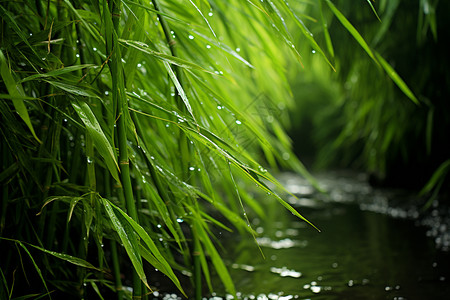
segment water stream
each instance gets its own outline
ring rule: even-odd
[[[258,233],[257,241],[261,250],[250,236],[224,236],[221,242],[225,248],[224,257],[236,286],[238,299],[398,299],[449,299],[450,291],[449,236],[449,212],[436,203],[425,214],[421,214],[413,195],[400,191],[374,189],[367,184],[364,176],[342,173],[318,175],[319,183],[329,194],[317,194],[305,180],[291,174],[280,175],[280,181],[298,198],[288,197],[291,204],[320,229],[321,233],[284,210],[276,202],[268,206],[264,220],[254,219],[252,226]],[[217,279],[214,286],[217,292],[203,299],[235,299],[221,290],[221,283]],[[170,295],[166,295],[165,299],[172,299]]]

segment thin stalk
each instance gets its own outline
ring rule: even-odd
[[[192,259],[193,261],[193,266],[195,293],[195,300],[202,300],[202,288],[201,267],[199,247],[200,247],[200,241],[196,231],[192,229],[193,247]],[[182,179],[188,180],[187,175],[191,158],[189,144],[187,136],[181,130],[180,134],[179,145],[181,156],[181,170],[184,178]],[[177,57],[177,52],[176,43],[172,36],[170,27],[163,15],[159,14],[158,16],[167,41],[169,45],[172,56]],[[180,67],[174,66],[175,73],[178,80],[183,88],[186,86],[182,72]],[[179,94],[177,92],[177,105],[181,111],[186,111],[186,108]],[[158,0],[151,0],[156,10],[162,12]],[[190,199],[192,205],[196,205],[195,199]]]
[[[121,11],[120,6],[121,2],[110,1],[110,8],[113,27],[108,29],[111,35],[106,36],[107,46],[107,50],[111,52],[111,58],[109,63],[112,81],[112,91],[113,101],[117,106],[117,130],[119,154],[119,162],[121,174],[122,185],[124,193],[127,212],[132,219],[139,223],[137,211],[136,209],[130,175],[129,161],[127,145],[127,127],[126,118],[128,111],[128,104],[124,90],[125,88],[121,62],[121,53],[118,41],[119,23]],[[138,274],[134,270],[133,275],[133,296],[140,298],[142,293],[141,282]],[[112,23],[108,20],[106,27]],[[106,1],[103,6],[106,8]]]
[[[7,207],[9,199],[8,185],[7,184],[3,186],[2,187],[2,200],[0,224],[0,235],[4,234],[3,233],[3,230],[5,226],[7,213]],[[1,150],[1,157],[2,161],[1,162],[1,166],[2,170],[5,170],[12,160],[10,158],[11,156],[7,149],[6,145],[2,145]]]
[[[111,246],[110,244],[111,249],[112,261],[113,265],[113,269],[115,281],[115,287],[117,294],[118,300],[122,300],[124,295],[123,289],[122,286],[120,270],[120,264],[117,252],[118,252],[117,246],[117,242],[113,240],[111,240]]]
[[[52,160],[56,160],[58,155],[59,150],[60,136],[62,128],[62,119],[60,114],[55,112],[54,117],[55,122],[49,131],[51,134],[49,142],[49,147],[51,152],[51,156]],[[56,228],[56,223],[58,215],[59,207],[59,203],[55,202],[53,205],[49,220],[47,232],[48,232],[47,241],[47,249],[53,249],[55,240]],[[44,186],[45,190],[45,194],[48,194],[53,177],[52,174],[55,173],[56,181],[60,182],[60,178],[58,168],[53,164],[52,168],[48,166],[48,174],[49,172],[48,181]]]
[[[201,264],[200,257],[201,253],[200,248],[201,247],[197,232],[194,228],[192,232],[193,234],[193,239],[194,247],[192,255],[193,256],[194,272],[195,295],[195,299],[197,300],[202,299],[202,292],[201,271]]]
[[[117,299],[120,300],[124,299],[124,294],[122,285],[120,267],[120,263],[118,254],[117,243],[115,240],[110,240],[110,247],[112,262],[113,270],[113,274],[115,281],[115,289],[117,293]],[[109,171],[105,168],[105,172],[104,176],[105,180],[104,182],[105,190],[105,194],[108,199],[110,198],[112,193],[111,184],[112,177],[110,176]]]

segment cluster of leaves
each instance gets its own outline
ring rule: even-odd
[[[293,103],[285,73],[287,56],[301,59],[284,19],[291,18],[296,23],[305,41],[320,49],[303,22],[286,1],[158,1],[118,0],[88,1],[76,0],[38,1],[24,0],[0,2],[1,27],[0,64],[1,212],[1,263],[1,298],[36,297],[53,293],[64,293],[79,298],[94,292],[101,296],[108,292],[117,293],[119,297],[130,296],[122,285],[132,286],[134,296],[144,297],[158,282],[147,279],[148,274],[163,273],[184,294],[179,274],[191,275],[197,298],[201,296],[201,280],[212,290],[210,266],[215,270],[230,293],[235,293],[232,281],[218,251],[212,227],[252,232],[245,207],[264,214],[252,195],[255,184],[264,195],[268,194],[300,218],[304,218],[266,186],[265,181],[277,182],[257,161],[264,161],[272,168],[289,167],[310,177],[290,149],[290,141],[283,129],[288,109]],[[220,212],[221,218],[213,218],[211,210]]]
[[[336,1],[335,5],[348,19],[349,24],[332,14],[324,15],[330,34],[334,38],[333,49],[337,74],[324,71],[324,63],[311,56],[313,70],[299,80],[293,80],[301,105],[299,109],[305,123],[310,125],[309,135],[313,135],[316,148],[303,150],[318,154],[315,158],[318,167],[331,166],[354,167],[373,173],[376,180],[388,184],[400,185],[417,188],[424,185],[436,169],[426,190],[430,191],[442,185],[448,169],[449,150],[446,136],[450,125],[448,120],[449,108],[446,97],[449,93],[448,56],[445,49],[445,38],[448,34],[448,21],[444,13],[448,8],[448,4],[441,1],[397,1],[378,1],[373,4],[376,14],[362,1],[358,4]],[[349,34],[350,30],[343,30],[343,26],[335,26],[336,23],[353,27],[355,34]],[[309,97],[300,90],[308,86]],[[364,43],[363,48],[354,47],[358,43]],[[322,30],[319,26],[316,31]]]

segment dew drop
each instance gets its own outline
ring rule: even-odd
[[[235,123],[239,125],[243,123],[239,120],[234,121],[237,122]]]
[[[212,17],[210,16],[213,16],[213,14],[214,13],[210,12],[209,11],[208,16]]]
[[[188,38],[192,40],[193,38],[194,40],[194,36],[193,35],[189,35]]]
[[[206,45],[206,48],[209,49],[212,47],[210,45]]]

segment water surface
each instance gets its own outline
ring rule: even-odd
[[[281,174],[280,180],[295,197],[286,196],[289,202],[320,229],[320,233],[282,208],[276,201],[264,201],[266,215],[262,218],[254,218],[251,225],[258,234],[256,241],[250,235],[220,234],[220,240],[224,248],[223,256],[236,286],[238,299],[394,299],[450,299],[449,270],[449,213],[436,202],[425,214],[420,211],[421,203],[413,194],[402,191],[374,189],[367,184],[365,175],[330,172],[316,177],[326,194],[316,193],[307,181],[292,174]],[[224,291],[219,279],[216,275],[214,281],[215,293],[203,299],[236,299]],[[175,294],[166,294],[163,299],[183,299]]]
[[[450,299],[449,274],[449,253],[436,245],[436,240],[442,240],[443,236],[433,237],[429,232],[437,229],[423,226],[421,222],[424,218],[411,195],[404,192],[372,189],[365,181],[365,177],[355,175],[347,176],[337,173],[319,177],[320,184],[328,191],[328,195],[316,194],[304,180],[289,174],[280,179],[290,191],[296,193],[299,199],[291,198],[290,203],[322,230],[320,234],[275,203],[266,209],[265,219],[255,219],[252,226],[259,234],[257,240],[265,257],[263,258],[254,240],[249,236],[222,241],[226,249],[225,259],[230,268],[240,299]],[[437,230],[444,229],[449,225],[440,223]],[[214,295],[219,300],[220,291]]]

